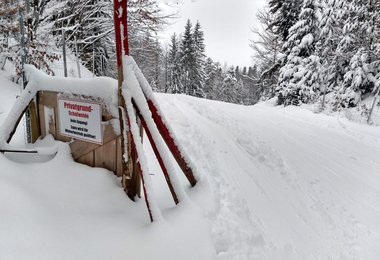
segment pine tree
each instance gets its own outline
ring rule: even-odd
[[[210,99],[214,99],[215,97],[214,93],[213,92],[214,87],[216,84],[217,67],[211,58],[207,58],[205,64],[205,83],[204,88],[203,90],[205,94],[205,98]]]
[[[269,3],[270,12],[273,14],[274,18],[269,27],[279,37],[281,41],[285,42],[288,38],[290,28],[298,21],[298,17],[300,12],[300,6],[302,2],[301,0],[270,0]]]
[[[223,101],[233,103],[239,103],[240,100],[239,100],[241,88],[238,83],[237,78],[236,80],[235,70],[233,66],[232,66],[225,72],[224,76],[223,83],[221,87],[220,100]]]
[[[378,44],[378,39],[380,35],[379,14],[380,16],[380,0],[359,1],[359,0],[351,3],[347,12],[346,19],[346,25],[344,29],[344,37],[339,45],[341,52],[344,52],[352,57],[349,62],[344,78],[343,87],[338,94],[341,99],[340,106],[347,107],[356,106],[363,95],[369,93],[375,93],[380,77],[380,47]]]
[[[192,95],[199,97],[205,97],[204,89],[205,81],[205,73],[204,69],[205,65],[205,55],[204,33],[201,29],[199,21],[195,24],[193,35],[194,47],[194,62],[193,67],[194,73],[192,79],[191,91]]]
[[[339,80],[343,77],[343,73],[342,68],[339,64],[339,54],[337,50],[340,38],[339,38],[342,33],[342,23],[340,19],[339,15],[342,10],[341,3],[339,0],[328,0],[324,3],[323,10],[322,19],[320,23],[321,31],[318,44],[318,49],[319,55],[321,59],[321,65],[320,76],[322,87],[322,109],[324,106],[326,93],[335,90]]]
[[[292,104],[297,106],[300,102],[307,103],[316,98],[316,93],[319,89],[319,68],[320,70],[319,57],[315,55],[316,53],[316,42],[319,34],[318,29],[318,20],[317,15],[318,7],[315,0],[304,0],[303,6],[300,15],[299,20],[289,31],[289,37],[284,45],[284,49],[290,49],[289,54],[287,55],[285,65],[280,69],[279,84],[279,103],[285,100],[285,105]]]
[[[181,65],[181,71],[182,73],[181,82],[183,86],[183,93],[188,94],[188,95],[193,94],[191,89],[192,85],[192,80],[194,77],[194,73],[195,67],[194,69],[195,59],[195,49],[194,40],[192,32],[192,23],[188,19],[185,27],[185,31],[183,35],[180,47]]]
[[[168,88],[168,92],[171,93],[181,93],[181,85],[180,81],[181,77],[181,66],[180,59],[179,44],[178,39],[176,34],[174,33],[171,37],[171,44],[168,46],[170,47],[168,57]]]

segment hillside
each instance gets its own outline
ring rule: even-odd
[[[163,212],[163,219],[150,225],[143,199],[133,204],[124,194],[117,178],[105,170],[92,168],[74,163],[70,157],[66,145],[58,144],[49,138],[40,141],[40,145],[60,145],[59,153],[53,158],[10,155],[0,155],[0,258],[9,259],[251,259],[375,259],[380,253],[380,220],[380,127],[354,123],[342,118],[315,113],[300,107],[275,107],[268,102],[252,106],[242,106],[194,98],[182,95],[156,94],[159,103],[180,142],[196,164],[202,180],[191,190],[178,170],[190,199],[175,207],[148,144],[144,144],[148,154],[150,172],[158,202]],[[19,91],[17,85],[9,83],[1,71],[0,125]],[[15,145],[23,142],[22,130],[16,136]]]

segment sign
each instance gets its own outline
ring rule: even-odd
[[[59,130],[60,135],[69,137],[81,140],[99,144],[103,144],[103,134],[101,122],[101,105],[98,103],[87,101],[77,100],[65,98],[58,97],[58,108]]]

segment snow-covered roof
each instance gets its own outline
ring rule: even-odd
[[[79,95],[93,98],[94,99],[101,99],[106,105],[108,111],[114,118],[118,118],[118,84],[116,80],[107,77],[85,78],[81,79],[75,78],[67,78],[50,76],[30,65],[25,65],[25,72],[28,83],[26,87],[21,94],[13,106],[8,116],[0,129],[0,147],[6,147],[8,139],[15,128],[17,121],[22,115],[24,111],[31,101],[36,95],[38,91],[49,91],[62,93],[67,96],[74,95]]]

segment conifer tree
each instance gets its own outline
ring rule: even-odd
[[[377,42],[380,35],[379,14],[380,16],[380,0],[358,1],[353,1],[349,6],[349,15],[346,16],[346,25],[344,29],[345,36],[342,40],[340,44],[341,51],[346,53],[351,57],[345,73],[343,87],[339,93],[341,100],[340,105],[344,107],[356,106],[363,94],[376,92],[374,87],[379,83],[380,71],[379,67],[380,63],[380,48]]]
[[[171,37],[171,42],[169,46],[170,47],[168,57],[168,84],[169,84],[168,88],[168,92],[171,93],[180,93],[181,91],[181,85],[180,81],[181,77],[181,70],[179,46],[177,35],[174,33]]]
[[[208,99],[212,99],[215,98],[213,91],[213,88],[216,84],[216,80],[217,68],[215,64],[211,58],[207,58],[205,64],[205,83],[204,88],[203,90],[205,95],[204,97]]]
[[[193,35],[194,47],[194,61],[193,68],[194,74],[192,78],[191,92],[193,96],[201,97],[205,96],[204,90],[203,92],[205,81],[205,73],[204,69],[205,65],[205,50],[204,37],[204,33],[201,28],[199,21],[195,24]]]
[[[288,38],[290,28],[298,21],[298,17],[300,12],[300,7],[303,1],[299,0],[270,0],[269,3],[270,12],[273,14],[273,19],[269,27],[280,39],[281,41],[285,42]]]
[[[338,82],[343,75],[342,67],[339,64],[339,54],[337,50],[340,38],[339,38],[342,33],[342,22],[339,18],[339,14],[342,10],[342,8],[340,0],[328,0],[324,3],[322,17],[320,24],[321,30],[319,40],[317,44],[319,55],[321,59],[321,63],[320,78],[322,86],[322,109],[324,106],[326,93],[330,92],[336,89]]]
[[[191,89],[192,85],[192,80],[194,77],[195,51],[195,47],[194,40],[192,32],[192,24],[188,18],[185,28],[180,47],[181,63],[181,70],[182,74],[181,81],[183,88],[183,93],[190,95],[192,93]]]
[[[235,69],[232,65],[231,68],[230,66],[226,72],[225,71],[223,82],[220,91],[220,98],[219,100],[232,103],[239,103],[239,93],[241,89],[236,78],[235,71]]]
[[[289,29],[289,37],[284,46],[285,49],[289,49],[290,51],[286,58],[286,61],[284,65],[280,70],[279,83],[279,103],[285,100],[285,105],[294,104],[292,105],[297,105],[301,102],[308,103],[316,98],[316,93],[319,89],[319,71],[320,67],[319,62],[319,57],[315,55],[316,48],[315,43],[319,34],[318,29],[318,19],[317,15],[318,7],[315,0],[304,0],[303,5],[298,22]]]

